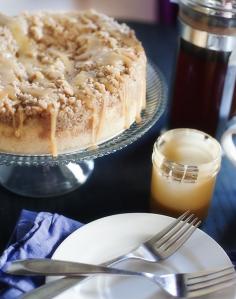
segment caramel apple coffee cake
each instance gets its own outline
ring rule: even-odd
[[[0,15],[0,152],[23,154],[51,154],[55,156],[59,153],[70,152],[96,145],[120,133],[131,126],[135,121],[139,121],[141,111],[145,106],[145,93],[146,57],[143,49],[132,30],[124,24],[119,24],[111,18],[93,11],[82,11],[84,12],[54,14],[45,12],[32,14],[26,13],[12,17]]]

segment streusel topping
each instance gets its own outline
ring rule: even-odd
[[[135,37],[133,31],[123,24],[119,24],[111,18],[93,11],[88,11],[80,13],[57,14],[45,13],[32,14],[25,13],[15,17],[0,15],[0,120],[11,124],[15,114],[19,115],[16,119],[20,122],[24,121],[24,118],[51,113],[56,111],[58,118],[57,128],[73,125],[73,119],[85,117],[88,112],[84,107],[93,109],[100,106],[106,97],[110,99],[119,92],[119,87],[125,75],[129,75],[133,63],[143,52],[142,47]],[[67,122],[67,118],[72,120],[71,124]]]

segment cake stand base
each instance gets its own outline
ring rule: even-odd
[[[37,198],[59,196],[70,192],[76,189],[86,182],[93,171],[94,167],[94,160],[86,160],[78,163],[68,162],[70,163],[54,166],[19,166],[15,165],[11,166],[0,165],[0,184],[11,192],[24,196]]]

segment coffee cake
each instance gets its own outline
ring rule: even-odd
[[[118,23],[113,19],[90,9],[89,11],[62,13],[57,14],[45,12],[32,14],[24,13],[14,17],[0,15],[0,151],[19,154],[51,154],[55,156],[59,153],[71,152],[97,145],[129,128],[135,121],[139,122],[141,111],[145,108],[146,94],[146,57],[142,46],[131,29],[127,25]]]

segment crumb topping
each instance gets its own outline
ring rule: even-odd
[[[83,12],[58,14],[43,13],[31,14],[25,13],[15,17],[0,15],[0,120],[10,124],[15,115],[24,113],[25,117],[42,116],[50,114],[51,108],[58,112],[58,127],[70,126],[66,120],[71,119],[77,121],[78,117],[84,118],[89,109],[93,110],[95,106],[99,110],[103,99],[109,96],[111,100],[119,91],[119,87],[125,76],[130,74],[133,63],[143,52],[142,46],[135,37],[133,31],[124,24],[120,24],[111,18],[91,10]]]

